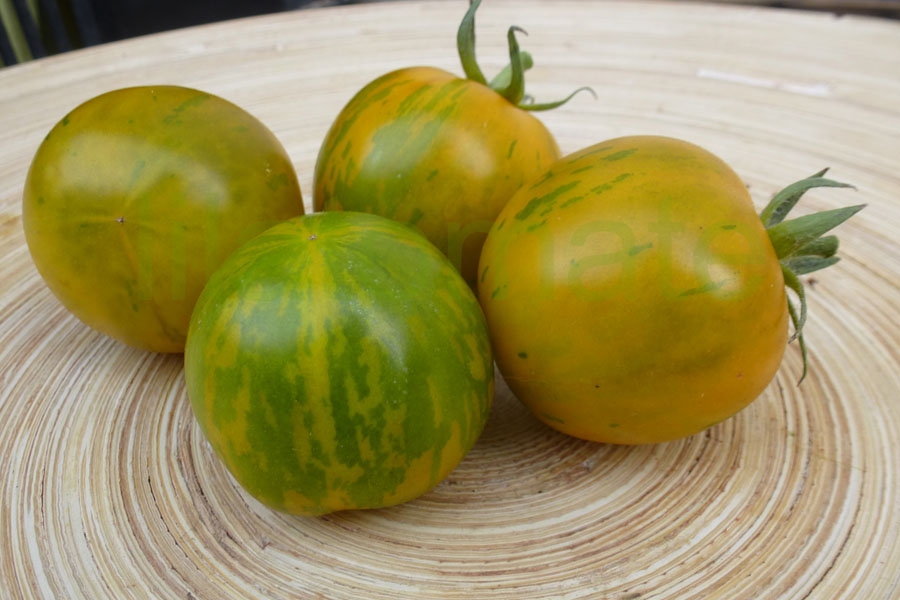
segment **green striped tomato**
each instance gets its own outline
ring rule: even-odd
[[[493,364],[486,324],[474,294],[445,257],[414,229],[376,215],[347,212],[309,214],[277,225],[239,248],[210,279],[192,315],[185,355],[185,376],[194,414],[216,453],[241,485],[253,496],[272,508],[300,515],[316,515],[340,510],[382,507],[412,500],[444,479],[474,444],[486,422],[493,395]]]
[[[370,212],[418,227],[436,247],[445,253],[475,289],[478,258],[487,232],[506,201],[517,189],[560,157],[556,139],[532,112],[557,107],[569,99],[543,104],[528,103],[524,95],[524,70],[531,66],[530,56],[519,52],[514,27],[509,31],[510,67],[488,83],[474,59],[474,15],[478,2],[472,3],[459,29],[458,52],[467,78],[460,78],[444,70],[430,67],[404,68],[379,77],[361,89],[338,114],[321,147],[315,168],[313,205],[316,210],[344,210]]]
[[[272,132],[254,116],[225,99],[197,90],[176,86],[142,86],[113,90],[90,99],[66,115],[43,140],[31,164],[23,195],[23,226],[34,263],[50,289],[71,312],[88,325],[126,344],[156,352],[182,352],[193,306],[210,274],[236,247],[278,222],[304,213],[299,184],[289,156]]]
[[[486,233],[504,203],[524,182],[556,160],[560,153],[552,136],[538,119],[513,105],[487,87],[435,68],[420,67],[399,70],[382,76],[363,88],[338,115],[321,148],[315,170],[314,203],[315,210],[345,210],[370,212],[418,227],[430,241],[446,254],[470,283],[474,282],[479,254]]]

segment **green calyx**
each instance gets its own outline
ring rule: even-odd
[[[534,65],[531,54],[520,50],[515,33],[527,33],[519,27],[513,26],[509,28],[507,36],[509,49],[510,63],[498,75],[488,82],[477,62],[475,52],[475,14],[482,0],[470,0],[470,6],[461,23],[457,35],[457,47],[462,66],[467,79],[487,86],[521,109],[532,111],[542,111],[554,109],[564,104],[581,91],[586,91],[597,97],[590,87],[579,88],[562,100],[544,103],[535,103],[531,97],[525,94],[525,80],[524,73]]]
[[[786,287],[795,294],[799,303],[799,309],[789,297],[788,308],[794,331],[789,341],[797,340],[800,346],[803,363],[803,371],[798,383],[803,381],[808,371],[806,346],[803,335],[807,312],[807,303],[804,288],[799,276],[814,272],[832,265],[840,260],[836,255],[839,243],[837,236],[824,234],[846,221],[866,205],[857,205],[819,212],[786,220],[788,214],[807,190],[820,187],[852,188],[853,186],[825,178],[826,168],[818,173],[790,185],[776,194],[762,211],[760,216],[781,265]]]

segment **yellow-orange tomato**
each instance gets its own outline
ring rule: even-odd
[[[693,434],[735,414],[759,395],[777,371],[788,339],[788,310],[782,266],[743,182],[723,161],[697,146],[669,138],[642,136],[611,140],[561,159],[534,183],[521,189],[503,210],[489,234],[481,258],[479,294],[490,327],[496,360],[511,389],[539,418],[560,431],[585,439],[624,444],[660,442]]]
[[[26,180],[23,202],[23,219],[27,242],[37,269],[62,303],[84,323],[129,345],[158,352],[182,352],[193,306],[209,275],[240,244],[276,223],[304,213],[300,189],[290,158],[274,135],[257,118],[222,98],[193,89],[171,86],[122,88],[98,96],[76,107],[49,132],[36,153]]]
[[[531,56],[519,50],[515,26],[508,30],[510,65],[488,83],[475,58],[474,18],[481,0],[472,0],[457,33],[457,48],[466,78],[432,67],[410,67],[387,73],[364,86],[339,113],[321,146],[315,167],[314,206],[316,210],[346,210],[377,214],[416,227],[448,257],[472,288],[476,289],[478,261],[485,236],[510,195],[559,158],[559,148],[551,132],[531,113],[560,107],[584,87],[558,102],[534,103],[524,92],[524,73],[532,64]]]
[[[314,205],[317,210],[347,210],[373,213],[415,226],[450,259],[474,289],[478,260],[486,232],[509,197],[524,183],[560,157],[554,137],[538,119],[481,83],[459,78],[443,70],[421,66],[388,73],[365,86],[338,115],[321,148],[315,171]]]

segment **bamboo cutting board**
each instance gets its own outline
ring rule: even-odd
[[[389,69],[424,63],[459,72],[453,43],[465,1],[435,0],[301,11],[190,29],[94,48],[0,71],[0,598],[277,599],[581,598],[623,600],[704,598],[743,599],[900,599],[900,318],[900,245],[900,23],[769,9],[666,3],[511,0],[487,0],[478,15],[479,52],[484,69],[492,74],[505,63],[505,28],[515,23],[531,33],[519,41],[537,59],[527,81],[537,100],[553,100],[584,84],[598,91],[542,117],[566,152],[618,135],[649,133],[677,136],[709,148],[736,168],[759,206],[783,185],[830,165],[832,177],[855,184],[858,190],[815,190],[802,201],[800,212],[865,202],[868,208],[840,229],[843,262],[810,281],[810,377],[798,388],[799,350],[792,344],[775,380],[755,403],[734,418],[689,439],[654,446],[618,447],[569,439],[536,422],[501,383],[485,434],[463,463],[430,494],[400,507],[307,519],[272,513],[242,492],[212,454],[192,419],[184,387],[181,358],[133,351],[93,332],[69,315],[44,286],[29,257],[21,225],[21,193],[27,167],[43,135],[73,106],[101,92],[128,85],[163,83],[189,85],[224,96],[254,113],[276,133],[294,159],[308,201],[317,148],[335,114],[359,87]]]

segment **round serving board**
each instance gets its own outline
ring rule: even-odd
[[[649,133],[677,136],[707,147],[735,167],[760,207],[783,185],[830,166],[833,178],[855,184],[856,190],[815,190],[803,199],[799,213],[864,202],[869,207],[840,229],[842,262],[809,281],[810,376],[799,387],[800,350],[791,344],[777,377],[758,400],[737,416],[694,437],[656,446],[618,447],[571,439],[535,421],[500,381],[491,418],[478,444],[446,481],[420,499],[394,508],[302,518],[272,512],[245,494],[216,459],[194,423],[184,385],[181,357],[135,351],[93,332],[65,311],[44,285],[30,259],[21,226],[21,193],[27,167],[42,137],[67,111],[95,94],[126,85],[165,83],[188,85],[222,95],[254,113],[271,127],[292,155],[309,202],[317,147],[338,110],[360,86],[389,69],[425,63],[459,72],[453,44],[465,1],[437,0],[306,10],[178,31],[76,52],[0,71],[0,598],[171,599],[571,599],[900,599],[900,317],[900,176],[900,23],[768,9],[672,3],[487,0],[478,15],[479,52],[484,69],[492,74],[505,63],[505,28],[516,23],[530,32],[520,43],[536,57],[528,88],[539,101],[560,98],[581,85],[592,85],[599,98],[579,95],[569,105],[541,116],[566,152],[618,135]]]

